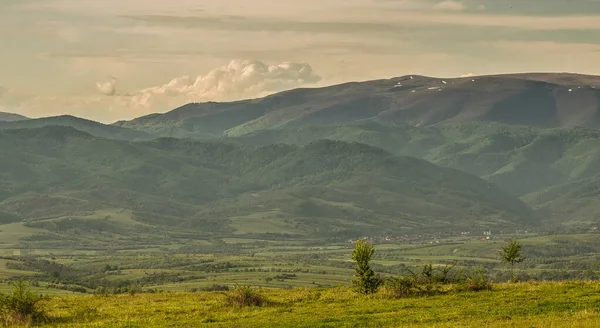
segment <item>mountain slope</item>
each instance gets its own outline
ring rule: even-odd
[[[406,125],[395,126],[367,120],[342,125],[301,127],[264,130],[233,138],[225,138],[228,140],[255,145],[280,143],[304,145],[319,139],[329,139],[363,143],[382,148],[395,154],[422,158],[441,166],[450,167],[471,173],[494,183],[515,195],[522,196],[550,187],[580,180],[600,174],[600,130],[574,127],[574,128],[541,129],[486,123],[442,124],[430,127],[417,127]]]
[[[24,120],[5,122],[0,122],[0,130],[38,128],[53,125],[71,127],[98,137],[126,140],[140,140],[154,138],[151,134],[142,131],[138,131],[100,123],[67,115],[62,116],[50,117]]]
[[[0,112],[0,122],[7,122],[18,121],[27,120],[30,119],[26,117],[21,115],[12,113]]]
[[[358,142],[385,149],[396,155],[417,157],[445,167],[455,168],[478,176],[525,200],[541,211],[542,207],[536,200],[539,192],[548,198],[544,190],[582,183],[600,173],[600,141],[596,128],[600,128],[600,77],[574,74],[527,73],[447,79],[418,76],[407,76],[386,80],[347,83],[323,88],[291,90],[263,98],[227,103],[190,104],[164,114],[155,114],[115,125],[169,136],[224,140],[253,145],[285,144],[306,145],[320,139]],[[557,221],[579,221],[578,210],[568,215],[554,210],[549,215]],[[557,198],[558,204],[563,204],[569,199]]]
[[[87,212],[115,208],[132,212],[131,220],[164,231],[201,234],[214,233],[239,235],[270,232],[286,232],[323,238],[353,236],[371,232],[409,233],[494,226],[520,226],[532,223],[531,211],[525,204],[479,178],[456,170],[439,167],[419,159],[395,156],[381,149],[361,144],[321,140],[304,146],[274,145],[259,147],[166,138],[143,142],[130,142],[98,138],[69,127],[50,126],[38,129],[0,131],[0,156],[10,160],[0,162],[0,212],[32,222],[61,222]]]
[[[473,120],[516,125],[526,125],[545,128],[579,126],[600,127],[600,77],[569,74],[520,74],[446,79],[417,76],[407,76],[385,80],[349,83],[322,88],[290,90],[263,98],[229,103],[211,103],[189,104],[164,114],[154,114],[126,122],[117,122],[115,125],[168,136],[206,138],[216,137],[225,135],[238,136],[266,129],[289,127],[342,124],[364,119],[373,119],[390,123],[429,126],[445,122],[468,122]]]
[[[600,223],[600,196],[598,190],[600,171],[600,130],[583,128],[540,129],[484,123],[446,124],[431,127],[393,126],[370,121],[363,121],[349,124],[329,126],[314,126],[265,130],[226,140],[255,145],[281,143],[304,145],[320,139],[340,140],[364,143],[381,147],[395,154],[419,157],[444,167],[450,167],[471,173],[491,182],[516,196],[520,196],[528,205],[532,206],[545,221],[564,225]]]
[[[522,197],[537,210],[540,214],[559,223],[564,223],[565,219],[571,219],[565,223],[569,225],[582,226],[596,226],[600,220],[600,175],[591,177],[553,186]]]

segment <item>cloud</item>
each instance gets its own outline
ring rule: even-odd
[[[462,11],[466,9],[467,8],[465,4],[459,1],[453,0],[446,0],[436,4],[433,8],[436,10],[447,11]]]
[[[195,77],[185,76],[177,77],[164,84],[128,92],[117,91],[117,79],[113,78],[107,81],[96,82],[96,91],[100,94],[58,95],[41,95],[19,92],[9,89],[2,89],[5,94],[0,96],[0,106],[6,107],[30,117],[47,116],[69,114],[109,123],[123,119],[130,119],[155,112],[165,112],[190,102],[223,101],[231,101],[261,97],[278,92],[307,85],[314,85],[321,81],[322,77],[316,73],[307,62],[284,62],[272,65],[256,60],[232,60],[226,65],[211,70],[207,73]]]
[[[271,65],[255,60],[233,60],[227,65],[214,69],[205,75],[195,77],[183,76],[172,79],[169,83],[136,91],[125,95],[130,98],[131,105],[137,107],[152,108],[175,100],[179,102],[184,101],[199,101],[216,100],[225,101],[262,96],[276,92],[297,87],[308,84],[314,84],[321,81],[321,77],[315,73],[309,64],[301,62],[287,62]]]
[[[18,92],[11,89],[0,89],[5,94],[0,96],[0,106],[30,117],[50,116],[68,114],[108,123],[124,119],[130,119],[155,112],[165,112],[190,102],[223,101],[232,101],[260,97],[286,90],[308,85],[315,85],[323,79],[306,62],[284,62],[272,65],[256,60],[232,60],[226,65],[211,70],[206,73],[195,77],[185,76],[177,77],[165,84],[127,92],[117,91],[117,78],[98,82],[96,86],[98,94],[60,95],[41,95]]]
[[[103,82],[96,82],[96,87],[98,91],[102,94],[109,96],[117,95],[116,94],[116,87],[117,79],[113,77],[111,80]]]

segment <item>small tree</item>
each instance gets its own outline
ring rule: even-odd
[[[514,274],[514,266],[516,263],[520,263],[525,259],[522,254],[523,248],[522,244],[515,240],[511,240],[498,251],[501,257],[501,262],[510,264],[510,274],[512,283],[517,281],[517,280]]]
[[[372,256],[375,250],[373,246],[363,239],[357,239],[355,247],[351,255],[351,259],[356,262],[355,275],[352,284],[356,291],[363,294],[368,294],[375,293],[380,285],[382,284],[382,279],[373,272],[369,265]]]

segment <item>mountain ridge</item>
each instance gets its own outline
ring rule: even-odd
[[[182,137],[212,138],[225,135],[238,136],[263,129],[299,126],[337,124],[364,119],[373,119],[395,124],[429,126],[447,122],[481,121],[517,125],[527,125],[543,128],[577,126],[600,127],[600,81],[600,77],[584,75],[535,73],[453,78],[449,79],[410,75],[389,79],[346,83],[320,88],[301,88],[282,92],[262,98],[223,103],[193,103],[185,105],[163,114],[153,114],[128,121],[119,121],[115,125],[163,135]]]

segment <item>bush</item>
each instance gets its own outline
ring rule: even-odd
[[[475,269],[473,273],[467,279],[463,289],[470,291],[477,291],[492,290],[492,284],[488,276],[483,268],[480,267]]]
[[[448,266],[437,268],[430,264],[423,266],[420,272],[416,272],[409,269],[405,268],[403,273],[396,277],[390,277],[385,280],[385,284],[382,291],[386,295],[393,298],[399,298],[417,296],[434,295],[442,293],[444,285],[458,284],[464,282],[462,275],[456,270],[454,270],[454,266]]]
[[[420,290],[415,279],[410,276],[400,276],[398,277],[390,277],[385,280],[384,286],[382,290],[383,294],[391,298],[398,298],[411,297],[419,294]]]
[[[45,313],[40,307],[40,301],[42,300],[42,296],[37,295],[31,291],[25,282],[21,281],[13,282],[14,289],[11,295],[6,295],[0,294],[0,319],[3,324],[7,326],[20,325],[29,325],[41,322],[45,319]]]
[[[238,307],[257,306],[262,306],[267,304],[267,299],[249,286],[237,286],[230,294],[226,294],[227,298],[227,304]]]

